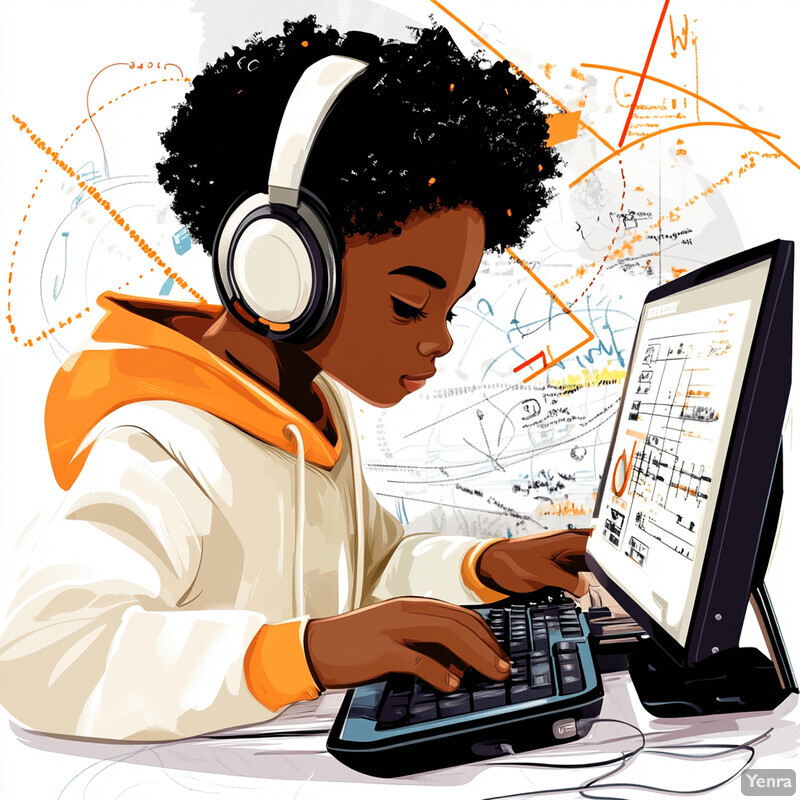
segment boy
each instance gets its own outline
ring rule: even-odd
[[[364,485],[344,386],[369,403],[390,407],[424,384],[453,343],[446,327],[454,304],[471,288],[484,250],[518,243],[549,196],[542,182],[556,174],[557,157],[545,147],[546,123],[532,87],[501,63],[485,69],[478,59],[465,59],[442,28],[420,31],[414,43],[385,42],[364,33],[321,30],[312,18],[285,25],[284,35],[251,42],[204,70],[162,141],[170,154],[159,167],[159,179],[174,196],[173,209],[208,253],[230,206],[248,192],[261,191],[289,94],[309,67],[331,54],[359,59],[367,68],[342,94],[314,141],[302,186],[327,208],[341,270],[329,317],[308,339],[260,335],[254,319],[227,297],[222,307],[105,295],[98,302],[107,312],[86,348],[66,361],[51,385],[45,421],[53,470],[66,495],[37,537],[0,641],[0,682],[3,704],[25,724],[46,732],[109,739],[157,740],[182,737],[262,720],[294,701],[315,698],[323,688],[358,685],[392,671],[412,672],[442,691],[453,690],[469,666],[498,681],[508,676],[509,661],[477,614],[459,607],[553,584],[578,592],[586,532],[559,532],[514,540],[484,541],[437,535],[402,536],[400,524],[381,508]]]

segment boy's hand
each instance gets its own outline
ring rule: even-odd
[[[546,532],[497,542],[489,546],[479,557],[477,567],[478,577],[489,587],[505,593],[528,593],[546,586],[558,586],[580,597],[588,591],[588,582],[577,573],[587,570],[585,558],[586,543],[592,529],[576,529],[570,530]]]
[[[408,597],[385,601],[337,616],[312,620],[308,623],[306,644],[310,665],[318,680],[325,688],[351,687],[371,681],[391,672],[412,673],[440,691],[451,691],[457,688],[466,668],[471,666],[492,680],[505,680],[509,673],[509,660],[482,618],[473,611],[438,600]]]

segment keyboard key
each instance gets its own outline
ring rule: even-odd
[[[408,710],[409,722],[414,723],[434,720],[438,717],[436,697],[432,691],[428,690],[422,690],[413,694]]]
[[[530,664],[531,680],[531,685],[539,688],[552,686],[551,667],[549,657],[535,659],[531,658]]]
[[[569,675],[563,677],[562,682],[561,693],[565,695],[575,694],[581,692],[585,688],[582,676],[578,675]]]
[[[577,652],[560,653],[556,658],[559,683],[561,693],[565,695],[573,694],[582,691],[585,687],[580,664],[578,657]]]
[[[523,657],[512,661],[510,671],[509,681],[513,684],[528,683],[530,674],[529,671],[529,667],[527,658]]]
[[[571,652],[577,652],[577,644],[573,642],[564,641],[560,641],[555,644],[553,648],[554,654],[557,656],[562,653]]]
[[[512,605],[509,620],[509,631],[508,652],[512,657],[527,653],[530,647],[528,620],[525,606]]]
[[[471,711],[470,693],[466,691],[456,690],[456,691],[441,695],[438,700],[438,706],[441,717],[446,718],[460,715]]]
[[[475,711],[483,710],[500,707],[506,704],[506,688],[504,683],[485,684],[484,687],[474,691],[472,696],[473,706]]]
[[[395,674],[387,682],[387,687],[378,711],[377,720],[380,724],[391,725],[400,723],[405,720],[415,684],[414,676],[403,674]]]
[[[393,690],[388,693],[381,706],[378,716],[378,721],[382,724],[396,724],[402,722],[408,714],[409,703],[411,698],[411,691],[397,692]]]
[[[513,704],[527,702],[540,699],[554,695],[552,684],[548,683],[539,686],[521,685],[510,686],[510,702]]]
[[[354,695],[352,703],[348,714],[353,717],[367,719],[374,721],[378,719],[378,708],[383,692],[383,686],[379,683],[368,685],[359,688]]]

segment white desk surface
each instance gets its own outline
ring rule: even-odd
[[[328,692],[312,703],[299,704],[259,730],[283,734],[266,738],[199,739],[157,744],[100,743],[52,738],[23,729],[5,716],[0,719],[0,796],[5,800],[176,800],[217,797],[234,800],[257,798],[305,800],[324,798],[389,798],[428,797],[473,800],[545,790],[553,797],[581,797],[577,792],[552,794],[555,789],[577,785],[611,770],[613,766],[565,769],[517,766],[514,761],[533,761],[567,765],[597,761],[635,748],[641,741],[630,728],[617,724],[597,724],[587,737],[555,747],[511,756],[488,763],[457,767],[389,781],[361,775],[342,765],[325,751],[326,735],[344,692]],[[604,676],[605,698],[601,716],[636,724],[647,736],[648,746],[705,743],[742,743],[771,728],[770,737],[755,745],[757,759],[750,767],[796,769],[800,711],[794,694],[773,712],[674,719],[654,719],[641,707],[626,672]],[[695,791],[731,776],[748,756],[739,750],[710,760],[677,759],[642,752],[624,771],[607,780],[653,784],[670,790]],[[664,795],[632,789],[593,790],[593,796],[628,798]],[[739,777],[707,795],[723,799],[742,796]],[[287,730],[307,732],[284,736]]]

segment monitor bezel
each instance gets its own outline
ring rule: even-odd
[[[771,549],[775,532],[763,524],[779,449],[791,382],[793,242],[776,240],[711,263],[648,292],[644,306],[771,259],[731,431],[730,443],[721,472],[721,486],[711,519],[709,537],[685,645],[681,645],[605,572],[592,555],[587,553],[587,564],[599,581],[657,644],[680,664],[693,665],[717,651],[737,647],[757,563],[763,560],[765,549]],[[617,434],[622,421],[623,405],[631,375],[628,369],[593,516],[596,520],[600,512]],[[643,309],[633,342],[637,343],[643,319]],[[759,424],[749,424],[758,408]]]

